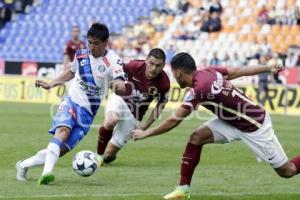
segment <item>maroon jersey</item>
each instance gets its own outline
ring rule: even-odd
[[[193,75],[193,85],[192,87],[185,97],[185,101],[182,106],[189,109],[197,109],[200,104],[211,111],[221,119],[235,127],[240,130],[244,132],[251,132],[255,131],[261,127],[264,120],[265,114],[265,110],[255,104],[249,99],[237,88],[224,78],[227,74],[227,69],[219,67],[213,67],[200,70],[196,71]]]
[[[135,117],[137,119],[141,121],[149,106],[153,99],[156,99],[158,102],[165,103],[168,101],[168,96],[167,94],[170,88],[170,81],[167,75],[164,71],[155,78],[150,80],[146,79],[145,73],[146,65],[144,60],[134,60],[124,65],[124,72],[127,74],[128,82],[126,85],[126,94],[122,96],[122,97],[127,104],[132,113]]]
[[[85,43],[82,41],[74,42],[76,41],[70,40],[69,40],[66,45],[64,52],[64,55],[68,55],[70,59],[70,61],[73,61],[74,59],[75,54],[77,50],[84,49],[85,47]]]

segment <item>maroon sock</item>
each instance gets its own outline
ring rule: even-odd
[[[295,157],[289,161],[293,163],[294,163],[297,169],[297,172],[299,175],[300,171],[300,156],[296,156],[298,157]]]
[[[108,143],[112,136],[112,133],[113,131],[106,130],[104,127],[102,127],[99,129],[99,133],[97,147],[97,152],[99,155],[103,155],[106,147]]]
[[[200,160],[201,151],[202,149],[202,145],[196,145],[189,143],[188,143],[186,147],[185,151],[182,158],[181,169],[181,174],[180,185],[190,185],[194,171]]]

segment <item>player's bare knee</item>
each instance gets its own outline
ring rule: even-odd
[[[108,157],[104,157],[104,161],[105,163],[109,163],[113,162],[116,158],[116,156],[112,156]]]
[[[106,149],[103,155],[105,159],[106,158],[107,158],[112,156],[112,152],[107,150],[108,149]]]
[[[119,119],[117,116],[112,116],[107,120],[105,120],[104,125],[105,129],[109,130],[113,130],[117,123],[118,123]]]
[[[276,172],[279,173],[277,174],[283,178],[290,178],[297,174],[297,168],[293,165],[295,164],[289,163],[288,163],[283,166],[277,169],[276,168]]]
[[[289,171],[283,171],[285,172],[280,172],[278,173],[280,177],[285,178],[290,178],[294,176],[295,174],[293,172]]]
[[[116,158],[116,154],[112,152],[106,151],[104,154],[104,161],[105,163],[109,163],[115,160]]]
[[[190,137],[189,142],[196,145],[203,145],[204,143],[203,137],[201,136],[201,132],[200,134],[197,130],[194,130]]]
[[[107,148],[105,150],[104,155],[103,153],[105,163],[107,161],[111,161],[109,160],[113,161],[116,157],[117,154],[120,149],[120,148],[113,144],[114,143],[109,142]]]
[[[104,156],[105,161],[106,160],[110,160],[110,159],[115,157],[115,155],[109,153],[105,153]]]
[[[67,127],[66,127],[62,126],[64,127],[59,127],[56,129],[55,136],[56,137],[62,141],[65,141],[67,139],[70,132],[70,129]]]
[[[204,145],[209,143],[213,143],[214,141],[212,133],[205,127],[201,127],[193,131],[193,133],[191,134],[189,142],[196,145]]]
[[[62,127],[58,127],[57,130],[58,133],[63,133],[61,134],[65,133],[68,133],[70,130],[71,129],[65,126],[60,126]]]

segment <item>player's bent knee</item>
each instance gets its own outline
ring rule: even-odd
[[[109,149],[109,147],[104,153],[104,161],[105,163],[109,163],[115,160],[116,158],[116,153],[113,149]]]
[[[189,142],[196,145],[202,145],[202,141],[203,142],[201,137],[200,136],[197,132],[198,131],[193,131],[193,132],[190,137]]]
[[[56,129],[55,136],[62,141],[65,141],[68,137],[70,133],[70,128],[62,126],[63,127],[59,127]]]
[[[204,145],[209,143],[213,143],[213,138],[212,134],[203,127],[200,128],[195,130],[194,130],[190,137],[190,138],[189,142],[196,145]]]
[[[116,155],[112,156],[106,156],[104,157],[104,161],[105,163],[109,163],[113,162],[116,158]]]
[[[284,171],[286,172],[282,172],[278,173],[279,176],[283,178],[290,178],[294,176],[295,174],[289,171]]]
[[[106,130],[113,130],[116,125],[116,123],[111,121],[104,123],[104,126]]]
[[[297,170],[295,166],[291,163],[289,162],[287,163],[281,167],[276,169],[277,174],[281,177],[284,178],[290,178],[297,174]]]
[[[105,159],[106,158],[113,157],[114,155],[114,153],[110,151],[109,151],[106,149],[103,155]]]
[[[109,144],[104,153],[104,158],[111,158],[116,157],[117,152],[119,151],[119,148],[111,144]]]
[[[109,130],[113,130],[116,125],[117,124],[119,120],[118,116],[111,116],[109,119],[105,120],[104,125],[105,129]]]

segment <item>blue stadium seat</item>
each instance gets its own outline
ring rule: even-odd
[[[8,22],[0,32],[0,40],[1,46],[0,51],[1,57],[7,60],[13,60],[53,62],[62,62],[63,58],[63,49],[66,41],[70,38],[72,26],[76,24],[80,26],[83,36],[88,29],[91,19],[95,19],[102,23],[106,23],[112,32],[120,33],[123,27],[127,25],[133,25],[140,16],[149,16],[151,8],[163,6],[165,0],[77,0],[59,0],[53,1],[47,0],[43,0],[41,5],[32,8],[27,15],[18,15],[16,22]]]

